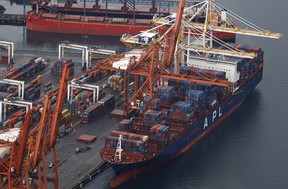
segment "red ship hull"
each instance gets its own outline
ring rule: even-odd
[[[75,20],[59,20],[52,18],[43,18],[37,15],[33,14],[27,14],[26,19],[26,28],[33,31],[50,33],[69,34],[93,35],[104,36],[120,36],[125,33],[132,34],[130,35],[135,35],[139,33],[148,29],[152,28],[153,26],[149,24],[138,24],[116,23],[108,23],[94,22]],[[222,40],[226,41],[230,41],[235,40],[236,34],[227,33],[223,32],[214,32],[214,36]],[[163,29],[164,30],[159,33],[163,33],[167,30]]]

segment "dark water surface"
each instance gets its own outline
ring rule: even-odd
[[[273,189],[288,189],[288,183],[288,73],[288,64],[287,60],[288,50],[288,0],[218,0],[218,2],[229,9],[263,28],[283,33],[285,38],[276,40],[252,37],[237,36],[237,42],[262,47],[265,52],[264,78],[244,104],[193,149],[181,157],[177,159],[143,174],[123,185],[121,189],[143,188],[152,189],[241,189]],[[35,35],[26,35],[24,27],[0,26],[0,40],[9,40],[14,41],[17,49],[42,49],[55,50],[59,41],[67,40],[84,44],[84,38],[80,36]],[[86,43],[110,49],[124,49],[118,38],[100,37],[89,37]],[[1,0],[0,3],[7,8],[7,13],[15,10],[21,13],[22,9],[14,4],[11,5],[9,1]],[[87,188],[97,188],[98,182],[90,183]]]

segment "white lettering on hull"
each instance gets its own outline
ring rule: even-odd
[[[214,110],[212,114],[212,118],[210,123],[213,123],[215,120],[215,118],[219,117],[218,118],[222,116],[222,112],[221,107],[219,107],[217,112],[217,110]],[[208,120],[207,116],[204,121],[204,123],[203,130],[204,130],[210,125],[208,121]]]

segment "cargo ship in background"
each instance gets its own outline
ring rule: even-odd
[[[155,5],[155,0],[152,7],[134,9],[128,5],[130,1],[124,1],[127,2],[123,6],[116,9],[106,7],[101,8],[96,0],[96,4],[88,4],[84,6],[83,4],[59,3],[57,4],[57,8],[53,9],[51,4],[44,1],[40,4],[35,5],[33,10],[28,12],[26,16],[26,26],[27,30],[49,33],[74,34],[86,35],[115,36],[120,36],[124,34],[135,35],[142,31],[146,31],[154,26],[151,20],[156,15],[166,16],[170,15],[170,12],[158,11]],[[224,32],[215,31],[213,36],[225,41],[234,41],[237,34]],[[197,22],[201,23],[205,21],[205,16],[204,13],[193,20],[193,22]],[[159,33],[164,34],[167,29],[163,28]]]
[[[164,36],[158,33],[144,32],[136,37],[121,37],[122,42],[138,45],[154,44],[147,48],[129,51],[123,59],[111,59],[99,62],[99,67],[107,68],[109,64],[115,69],[125,71],[125,75],[131,73],[134,77],[133,83],[136,89],[131,99],[126,101],[126,106],[140,111],[139,116],[123,120],[116,129],[111,132],[105,139],[105,145],[100,154],[104,161],[111,163],[114,171],[117,176],[110,184],[110,188],[115,188],[138,174],[178,157],[189,150],[240,106],[262,79],[263,73],[264,53],[261,48],[240,44],[226,44],[215,37],[214,31],[224,31],[233,33],[279,39],[281,34],[263,30],[259,27],[251,24],[246,24],[247,28],[243,29],[226,25],[224,21],[230,16],[243,23],[247,23],[246,20],[228,11],[222,6],[211,0],[202,1],[197,7],[204,10],[213,14],[215,8],[221,16],[222,25],[207,18],[203,24],[189,23],[189,19],[195,17],[199,12],[193,13],[187,18],[183,14],[185,1],[181,0],[177,15],[178,15],[171,25],[171,17],[154,20],[160,24],[170,25],[173,32]],[[185,58],[174,57],[175,49],[181,49]],[[191,35],[187,36],[180,32],[181,27]],[[202,36],[193,35],[200,30],[204,32]],[[159,52],[164,52],[163,56],[159,57]],[[186,11],[190,10],[196,7],[189,7]],[[218,42],[219,46],[215,47],[214,43]],[[127,100],[130,94],[126,94]],[[170,39],[170,44],[166,44]]]

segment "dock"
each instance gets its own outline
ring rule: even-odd
[[[24,15],[22,14],[0,14],[0,25],[6,25],[21,26],[25,26],[26,24],[26,20]]]
[[[105,115],[87,124],[81,123],[80,118],[73,118],[73,123],[70,134],[59,138],[56,145],[57,151],[57,158],[59,161],[58,167],[59,177],[59,188],[64,188],[68,189],[77,188],[81,188],[90,181],[97,175],[101,174],[104,178],[109,177],[109,179],[104,179],[106,183],[100,183],[104,186],[100,188],[106,188],[109,184],[110,178],[112,173],[106,174],[105,169],[109,167],[102,159],[99,154],[105,143],[105,136],[109,134],[119,123],[121,119],[109,117],[109,113],[106,113]],[[44,51],[16,50],[16,53],[14,57],[15,62],[15,66],[21,65],[26,59],[37,56],[45,59],[50,58],[46,69],[42,73],[38,73],[42,75],[42,85],[48,82],[53,82],[53,88],[58,87],[60,77],[55,76],[51,77],[50,70],[52,63],[57,60],[57,51]],[[90,150],[76,154],[74,149],[88,145],[83,142],[78,142],[77,139],[82,134],[94,135],[98,139],[90,144]],[[74,54],[70,53],[66,54],[75,62],[75,72],[74,76],[78,76],[84,73],[81,69],[81,58]],[[49,167],[50,162],[53,162],[53,153],[51,153],[46,156],[47,178],[53,178],[54,174],[53,169]],[[100,86],[108,82],[106,77],[92,83]],[[48,188],[54,188],[53,183],[49,183]],[[1,66],[1,70],[5,70],[5,66]],[[111,93],[108,88],[106,93]],[[44,95],[43,90],[42,90],[42,96]]]

